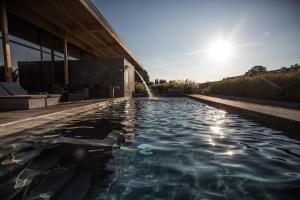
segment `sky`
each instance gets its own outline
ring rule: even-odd
[[[223,78],[243,74],[253,66],[258,65],[266,66],[268,70],[276,69],[300,62],[300,0],[172,0],[92,0],[97,7],[131,50],[149,73],[151,80],[158,79],[172,80],[177,79],[189,79],[202,82],[219,80]]]

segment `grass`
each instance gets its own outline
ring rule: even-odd
[[[195,93],[195,89],[196,91],[198,87],[198,83],[195,82],[187,79],[188,80],[174,80],[167,82],[155,84],[151,85],[151,89],[157,94],[166,94],[168,93],[168,89],[181,89],[183,90],[185,94],[190,94]]]
[[[213,95],[219,95],[236,96],[254,98],[276,100],[298,102],[300,102],[300,69],[296,69],[292,71],[283,72],[263,73],[259,73],[255,75],[249,76],[243,76],[235,78],[206,84],[206,86],[201,89],[200,93],[204,94]]]

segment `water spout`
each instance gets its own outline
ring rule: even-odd
[[[143,78],[140,73],[136,70],[135,71],[141,79],[145,87],[148,94],[149,98],[153,98],[153,95],[150,90],[148,86]]]

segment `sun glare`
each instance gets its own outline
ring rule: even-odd
[[[224,61],[231,57],[233,54],[233,48],[232,44],[228,41],[220,39],[219,39],[215,41],[210,45],[210,46],[208,50],[210,57],[215,61]]]

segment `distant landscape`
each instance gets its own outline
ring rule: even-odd
[[[173,80],[169,81],[156,79],[155,82],[150,82],[147,72],[143,72],[143,76],[150,86],[153,92],[158,95],[167,95],[169,89],[179,89],[184,91],[184,94],[192,94],[217,95],[221,95],[241,97],[275,100],[295,102],[300,102],[300,64],[295,64],[288,67],[283,67],[277,70],[268,71],[267,68],[259,65],[253,67],[243,75],[234,77],[227,77],[222,80],[213,82],[200,83],[190,80]],[[146,95],[145,89],[142,83],[136,78],[137,81],[136,86],[136,94]]]

